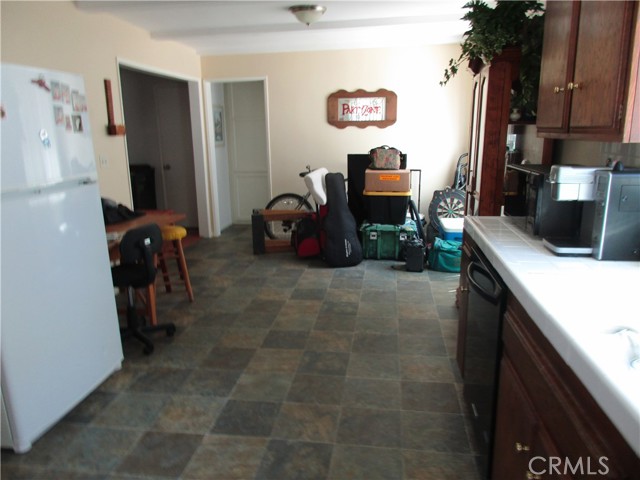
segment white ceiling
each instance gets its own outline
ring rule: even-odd
[[[176,41],[191,47],[200,55],[211,55],[391,47],[459,43],[468,25],[460,19],[465,12],[462,7],[467,0],[379,1],[353,1],[333,0],[317,2],[328,9],[320,20],[310,26],[299,23],[287,8],[293,5],[308,4],[310,0],[296,1],[248,1],[242,0],[220,1],[159,1],[153,0],[121,1],[82,0],[74,3],[82,11],[107,13],[146,30],[153,39]]]

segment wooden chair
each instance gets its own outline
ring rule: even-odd
[[[183,249],[182,239],[187,236],[187,229],[178,225],[170,225],[161,227],[163,243],[163,248],[158,254],[158,264],[161,270],[166,293],[172,292],[171,278],[175,276],[180,278],[185,287],[189,301],[193,303],[194,297]],[[170,271],[167,261],[173,258],[176,260],[177,271]]]

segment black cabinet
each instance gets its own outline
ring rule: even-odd
[[[157,209],[155,182],[155,169],[149,165],[141,164],[139,165],[130,165],[131,184],[133,200],[133,206],[135,210],[152,210]]]

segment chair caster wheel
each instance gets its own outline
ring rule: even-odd
[[[175,326],[171,326],[166,329],[167,336],[171,337],[175,334],[176,330],[176,327]]]

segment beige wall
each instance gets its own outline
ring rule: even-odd
[[[438,85],[449,58],[459,56],[459,45],[445,45],[419,48],[350,50],[321,52],[202,57],[202,76],[205,81],[237,80],[247,78],[267,78],[272,188],[274,194],[290,191],[305,192],[304,184],[297,175],[308,163],[313,167],[326,167],[331,171],[347,173],[346,163],[347,153],[365,153],[373,147],[385,144],[397,147],[408,154],[408,168],[422,169],[422,211],[425,212],[434,190],[452,184],[457,157],[467,151],[471,97],[472,76],[463,71],[445,87]],[[375,127],[339,129],[327,124],[326,99],[331,93],[340,89],[351,91],[361,88],[370,91],[384,88],[394,91],[398,97],[397,123],[385,129]]]
[[[106,132],[107,116],[103,79],[111,79],[116,123],[123,123],[119,86],[117,59],[188,77],[200,78],[200,58],[193,50],[176,43],[152,40],[147,32],[108,15],[83,12],[77,9],[71,1],[39,2],[13,1],[2,0],[0,4],[1,26],[1,61],[71,72],[84,76],[96,157],[102,156],[107,159],[107,167],[98,166],[101,194],[123,203],[129,204],[129,184],[126,164],[124,136],[108,136]]]

